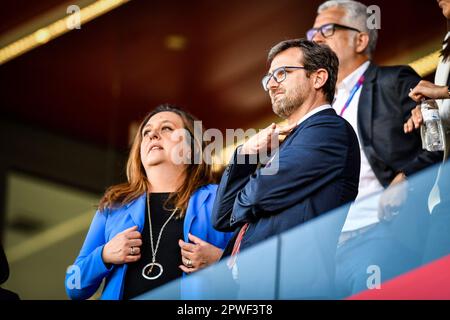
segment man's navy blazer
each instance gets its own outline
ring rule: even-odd
[[[245,248],[307,221],[355,199],[358,191],[360,168],[360,151],[356,135],[350,123],[338,116],[332,108],[321,111],[311,116],[296,127],[280,146],[274,161],[265,167],[257,168],[257,164],[241,164],[244,156],[248,161],[248,156],[241,155],[236,151],[231,162],[223,174],[213,209],[212,221],[215,228],[221,231],[230,231],[239,229],[245,223],[250,222],[241,244],[241,250]],[[275,175],[270,172],[277,164],[273,162],[278,160],[278,170]]]

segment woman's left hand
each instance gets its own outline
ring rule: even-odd
[[[219,260],[222,255],[222,250],[219,248],[189,233],[188,236],[189,240],[194,243],[187,243],[179,239],[179,245],[181,249],[182,262],[183,264],[179,266],[182,271],[188,274],[199,270],[208,266]]]

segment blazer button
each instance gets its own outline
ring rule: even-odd
[[[235,218],[235,216],[231,216],[231,220],[232,224],[236,219]]]

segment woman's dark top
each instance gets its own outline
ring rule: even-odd
[[[133,298],[177,278],[182,276],[182,271],[178,266],[182,264],[180,248],[178,244],[178,239],[184,239],[183,234],[183,229],[184,219],[172,217],[164,229],[156,255],[156,263],[162,264],[163,272],[159,278],[153,280],[149,280],[143,277],[142,270],[146,265],[152,261],[152,252],[150,238],[148,210],[146,204],[145,221],[144,227],[142,234],[141,259],[134,263],[129,263],[125,278],[123,293],[124,300]],[[150,204],[150,211],[152,224],[153,246],[155,248],[159,234],[163,225],[167,220],[173,211],[174,205],[170,203],[164,206],[170,194],[171,193],[151,193],[149,198]],[[155,266],[151,275],[156,276],[160,269]]]

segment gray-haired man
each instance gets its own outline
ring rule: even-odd
[[[342,297],[367,289],[367,268],[373,264],[381,267],[381,280],[384,281],[404,271],[404,266],[411,265],[411,256],[389,241],[390,233],[385,224],[379,223],[379,211],[380,193],[389,186],[405,180],[406,177],[438,161],[443,156],[439,153],[430,153],[422,150],[419,134],[404,135],[403,124],[408,118],[416,103],[408,97],[409,89],[414,87],[421,79],[409,66],[379,67],[370,61],[377,43],[377,30],[368,28],[367,21],[369,14],[366,6],[356,1],[344,0],[332,0],[324,3],[319,7],[313,28],[307,32],[308,39],[329,45],[339,58],[339,68],[335,99],[332,105],[335,110],[351,124],[358,135],[361,151],[361,166],[359,192],[356,201],[371,195],[370,199],[351,208],[341,234],[340,245],[337,252],[337,278]],[[398,259],[398,264],[392,263],[393,259]],[[363,234],[365,241],[360,241]],[[397,269],[394,265],[403,267]]]

